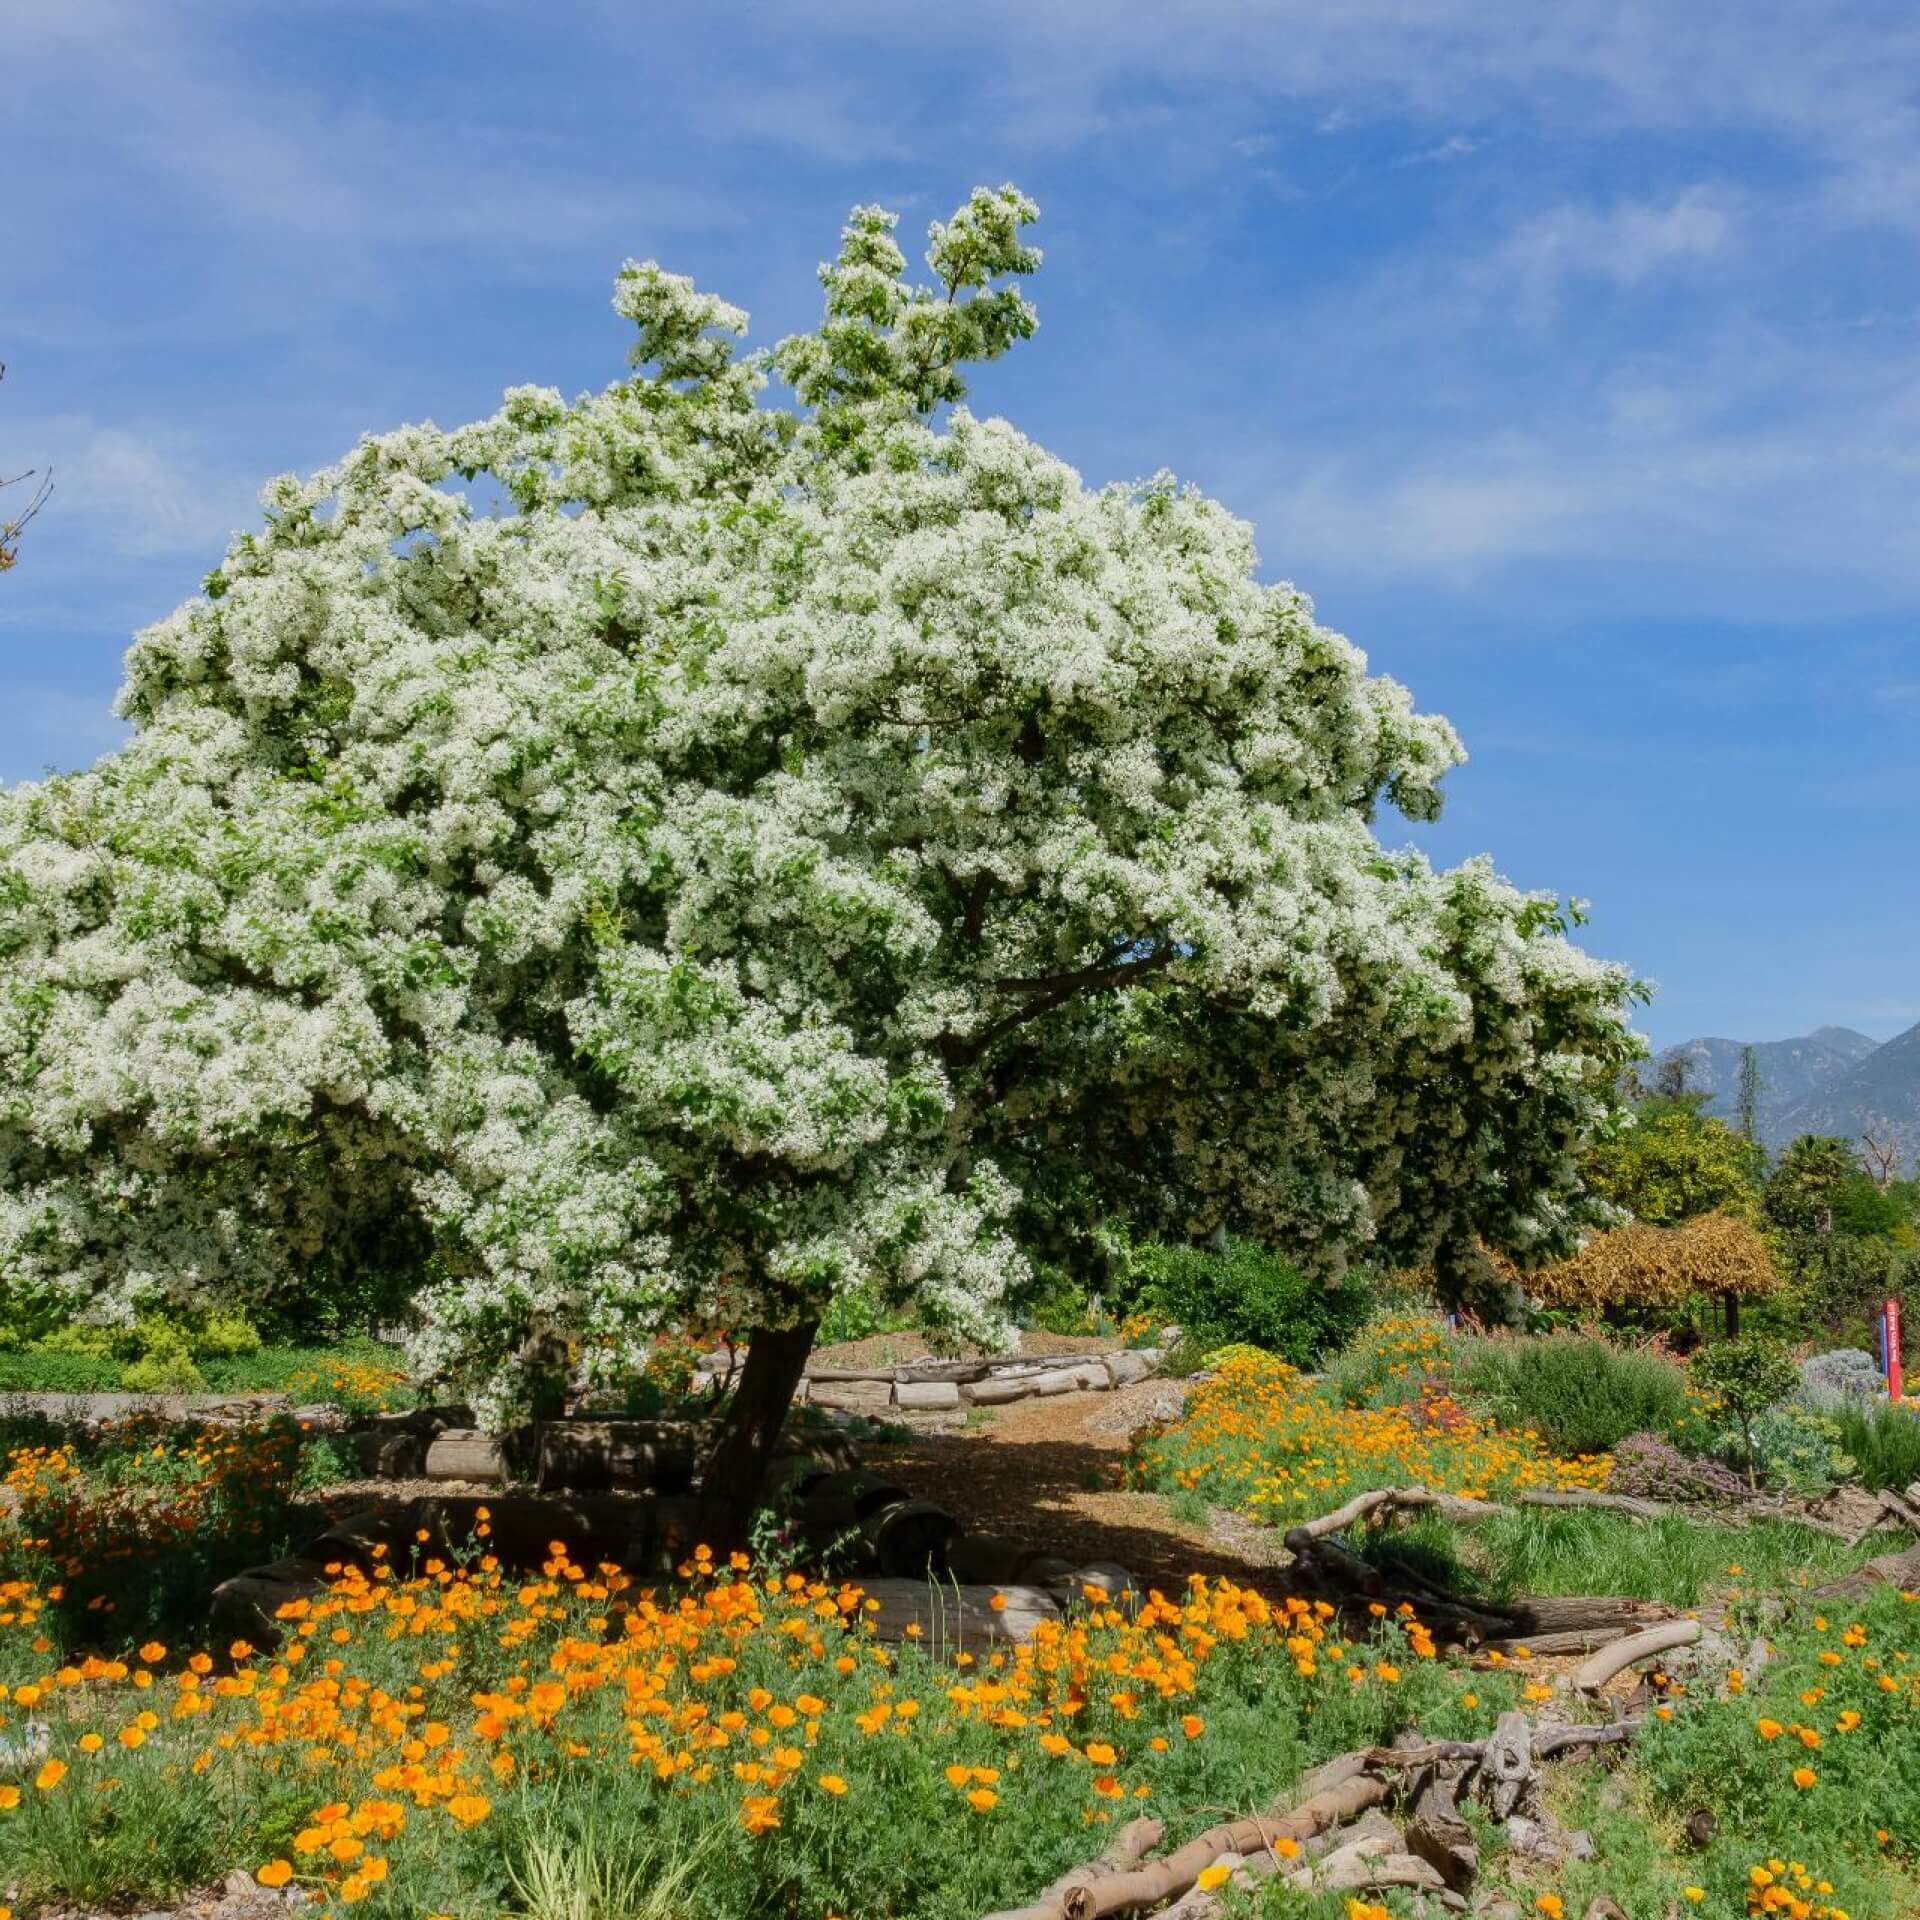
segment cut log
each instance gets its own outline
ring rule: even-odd
[[[1627,1636],[1593,1654],[1576,1669],[1572,1677],[1574,1688],[1584,1692],[1597,1692],[1619,1673],[1643,1660],[1698,1643],[1703,1633],[1699,1620],[1682,1620],[1665,1623]]]
[[[695,1433],[688,1424],[647,1420],[570,1420],[541,1422],[536,1439],[537,1477],[540,1488],[588,1491],[631,1490],[682,1493],[692,1487],[696,1462]]]
[[[437,1436],[427,1445],[423,1463],[425,1478],[438,1481],[453,1480],[498,1483],[506,1479],[506,1466],[499,1443],[494,1436],[477,1430],[448,1429]]]
[[[934,1658],[947,1658],[958,1652],[1026,1643],[1040,1623],[1063,1619],[1060,1607],[1045,1589],[1027,1586],[992,1587],[944,1585],[923,1579],[877,1578],[859,1581],[865,1615],[879,1640],[892,1641],[913,1638]]]
[[[926,1579],[930,1572],[937,1576],[944,1565],[947,1546],[960,1531],[960,1522],[952,1513],[924,1499],[902,1497],[862,1516],[858,1530],[882,1576]]]

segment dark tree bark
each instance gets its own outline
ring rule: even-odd
[[[730,1544],[743,1537],[764,1484],[767,1467],[817,1332],[817,1321],[807,1321],[787,1329],[754,1328],[749,1337],[747,1357],[728,1407],[719,1420],[717,1434],[702,1478],[701,1493]]]
[[[1738,1338],[1740,1334],[1740,1320],[1739,1301],[1737,1295],[1730,1291],[1724,1295],[1724,1306],[1726,1333],[1729,1338]]]

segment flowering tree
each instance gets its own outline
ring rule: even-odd
[[[961,1330],[992,1332],[1031,1235],[1118,1214],[1151,1231],[1243,1231],[1334,1272],[1361,1246],[1405,1265],[1486,1245],[1526,1260],[1572,1252],[1589,1215],[1576,1158],[1629,1054],[1625,974],[1578,953],[1550,901],[1512,891],[1481,861],[1445,873],[1372,837],[1379,804],[1427,819],[1459,743],[1285,587],[1258,583],[1247,528],[1168,478],[1096,491],[1008,425],[965,412],[961,372],[1031,333],[1029,201],[986,189],[930,234],[931,288],[909,285],[889,214],[857,210],[829,267],[821,330],[741,359],[742,312],[649,263],[623,269],[613,303],[638,329],[634,376],[579,402],[521,387],[484,423],[371,436],[330,471],[268,486],[264,530],[239,536],[204,594],[137,639],[120,704],[136,735],[93,769],[0,796],[0,1282],[110,1316],[155,1293],[249,1300],[379,1264],[418,1273],[418,1360],[466,1384],[494,1421],[526,1401],[557,1338],[581,1340],[591,1366],[625,1369],[654,1329],[691,1314],[750,1333],[751,1356],[712,1478],[745,1484],[832,1295],[864,1281]]]

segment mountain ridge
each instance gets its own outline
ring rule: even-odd
[[[1846,1027],[1831,1024],[1785,1040],[1746,1043],[1717,1036],[1700,1036],[1661,1050],[1654,1064],[1685,1060],[1688,1089],[1707,1095],[1704,1111],[1737,1126],[1741,1059],[1746,1045],[1752,1044],[1761,1082],[1755,1117],[1760,1140],[1775,1152],[1803,1133],[1835,1135],[1857,1141],[1868,1135],[1899,1150],[1903,1171],[1920,1159],[1920,1027],[1919,1023],[1884,1043]]]

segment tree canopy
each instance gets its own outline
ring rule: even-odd
[[[543,1335],[583,1336],[594,1365],[624,1368],[652,1330],[690,1314],[740,1328],[807,1328],[837,1290],[864,1281],[955,1327],[991,1332],[1032,1235],[1115,1214],[1154,1232],[1240,1231],[1334,1274],[1353,1251],[1465,1275],[1476,1242],[1528,1262],[1569,1252],[1608,1209],[1584,1190],[1579,1156],[1630,1056],[1629,976],[1570,944],[1565,913],[1474,860],[1448,872],[1375,839],[1378,808],[1429,819],[1460,743],[1285,585],[1261,582],[1247,527],[1170,477],[1096,489],[1008,424],[965,411],[963,371],[1032,333],[1028,200],[984,189],[929,235],[930,287],[910,285],[890,214],[858,209],[828,267],[822,328],[743,358],[744,313],[649,262],[621,270],[613,305],[637,330],[631,377],[577,401],[525,386],[480,424],[375,434],[312,479],[279,478],[201,596],[137,637],[120,701],[134,738],[91,769],[0,794],[0,1281],[109,1318],[156,1294],[254,1300],[377,1269],[417,1282],[419,1359],[469,1385],[492,1420],[524,1400]]]
[[[1700,1113],[1692,1095],[1676,1099],[1655,1098],[1641,1102],[1630,1123],[1592,1148],[1587,1173],[1593,1189],[1643,1222],[1655,1227],[1676,1227],[1712,1212],[1751,1221],[1761,1198],[1754,1184],[1752,1144],[1718,1120]]]

